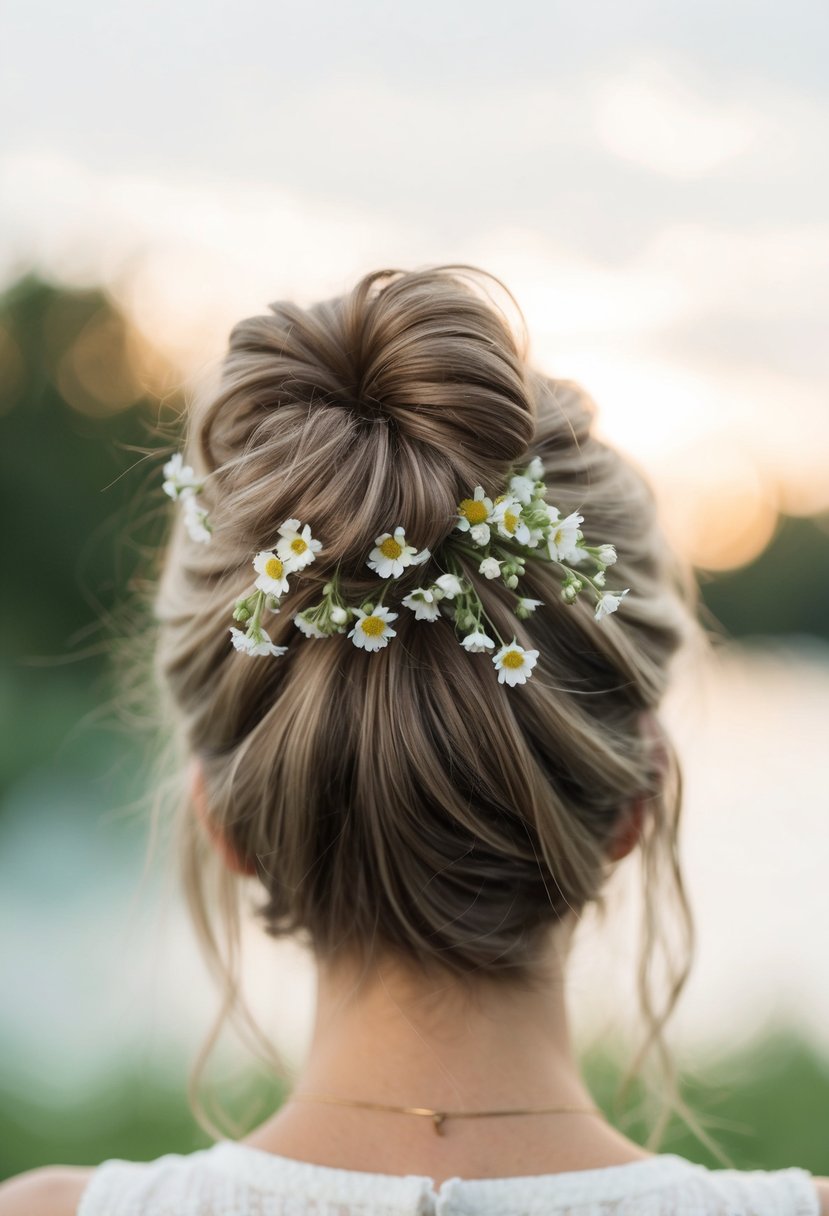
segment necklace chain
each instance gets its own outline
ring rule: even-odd
[[[592,1107],[558,1106],[552,1107],[478,1111],[461,1111],[439,1110],[421,1107],[397,1106],[371,1102],[364,1100],[347,1099],[329,1095],[304,1092],[290,1094],[290,1100],[310,1100],[427,1117],[431,1119],[436,1133],[444,1135],[443,1123],[449,1118],[477,1118],[499,1116],[562,1113],[571,1113],[604,1115],[600,1108]]]

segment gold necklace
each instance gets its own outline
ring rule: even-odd
[[[353,1100],[327,1095],[302,1092],[291,1094],[289,1099],[318,1101],[427,1117],[431,1119],[436,1133],[441,1135],[445,1134],[442,1126],[447,1118],[476,1118],[511,1115],[523,1115],[561,1113],[574,1113],[603,1115],[602,1111],[595,1107],[574,1107],[566,1106],[504,1110],[474,1111],[441,1111],[428,1108],[397,1106],[369,1102],[364,1100]]]

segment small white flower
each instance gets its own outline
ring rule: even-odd
[[[405,568],[414,564],[420,564],[430,558],[430,551],[426,549],[418,551],[412,546],[406,543],[404,527],[398,526],[393,533],[385,533],[375,538],[375,546],[366,562],[382,578],[399,577]]]
[[[415,613],[416,619],[431,621],[437,620],[440,614],[439,602],[444,596],[438,588],[418,588],[402,598],[401,602]]]
[[[273,551],[261,551],[255,555],[253,562],[254,567],[259,575],[254,584],[257,588],[278,597],[288,592],[289,586],[284,563]]]
[[[562,520],[555,508],[548,508],[550,514],[551,526],[548,538],[548,549],[551,560],[567,561],[573,556],[577,549],[577,542],[580,537],[579,526],[584,517],[574,512]]]
[[[193,540],[202,543],[209,543],[211,539],[211,530],[208,521],[208,511],[200,505],[194,493],[182,494],[183,510],[183,516],[186,529]]]
[[[500,569],[502,562],[492,557],[483,559],[479,566],[479,573],[488,579],[494,579],[499,577],[500,573]]]
[[[468,634],[461,640],[461,644],[468,652],[477,653],[481,653],[494,648],[495,643],[482,630],[476,630]]]
[[[606,577],[604,570],[598,570],[593,576],[593,583],[597,586],[602,587],[605,585]]]
[[[315,556],[322,546],[320,541],[312,538],[310,525],[301,526],[299,519],[288,519],[277,529],[281,538],[277,543],[276,552],[284,565],[286,572],[300,571],[315,560]]]
[[[490,528],[488,524],[484,523],[475,525],[469,528],[469,536],[473,543],[479,547],[483,547],[489,543],[490,537]]]
[[[615,547],[609,544],[604,544],[599,547],[597,556],[599,561],[605,566],[611,566],[617,561],[617,553]]]
[[[493,663],[498,671],[498,681],[513,686],[520,683],[525,683],[537,661],[539,654],[538,650],[526,650],[513,639],[512,643],[504,645],[492,658]]]
[[[333,623],[337,625],[341,625],[346,623],[348,619],[348,611],[339,605],[333,605],[330,610],[330,618]]]
[[[595,610],[595,619],[600,620],[605,615],[615,612],[618,608],[624,595],[628,594],[630,588],[615,593],[607,591],[602,594],[597,602]]]
[[[517,602],[514,611],[518,617],[525,618],[535,612],[538,607],[543,606],[543,601],[539,601],[531,598],[521,597]]]
[[[325,638],[328,636],[315,622],[311,620],[303,613],[297,613],[293,618],[293,622],[298,629],[307,637],[316,639]]]
[[[289,647],[275,645],[265,630],[260,626],[256,635],[248,634],[235,627],[230,627],[230,631],[234,648],[239,651],[252,656],[272,654],[278,656],[283,655]]]
[[[502,536],[515,539],[521,544],[526,545],[530,538],[530,529],[526,523],[521,517],[521,503],[514,495],[510,494],[504,496],[495,503],[492,520],[497,526],[498,531]]]
[[[493,509],[492,500],[485,496],[483,487],[479,485],[475,489],[472,498],[465,498],[459,503],[456,530],[464,532],[488,523]]]
[[[525,476],[536,481],[543,479],[544,470],[543,463],[540,457],[536,456],[530,462],[525,471]]]
[[[390,612],[386,607],[381,605],[376,608],[370,613],[366,612],[361,609],[353,609],[354,614],[358,619],[348,635],[353,641],[355,645],[370,651],[375,651],[388,645],[389,638],[396,636],[396,631],[390,627],[389,622],[397,618],[397,613]]]
[[[451,599],[463,593],[463,585],[456,575],[450,573],[446,573],[439,576],[435,579],[435,584],[442,592],[444,597]]]
[[[183,463],[183,455],[179,452],[173,455],[163,466],[163,471],[165,478],[162,488],[173,499],[194,494],[201,487],[201,483],[196,476],[192,467]]]
[[[510,478],[509,486],[511,493],[515,496],[522,505],[528,505],[532,500],[534,493],[534,480],[525,475],[517,474]]]

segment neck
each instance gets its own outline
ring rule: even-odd
[[[440,1180],[450,1176],[483,1177],[544,1173],[625,1163],[648,1155],[595,1114],[569,1112],[467,1119],[450,1117],[453,1111],[511,1111],[565,1106],[583,1111],[596,1107],[572,1051],[564,991],[564,960],[573,930],[557,927],[546,968],[531,987],[480,981],[472,989],[452,979],[428,982],[397,962],[387,961],[366,975],[344,961],[318,967],[317,1007],[310,1051],[292,1086],[292,1094],[318,1094],[394,1107],[418,1107],[451,1113],[438,1136],[429,1118],[353,1106],[288,1099],[275,1115],[246,1138],[245,1143],[276,1154],[338,1168],[399,1175],[413,1172]]]
[[[589,1107],[593,1105],[574,1058],[564,997],[563,968],[554,956],[546,973],[532,988],[486,983],[469,990],[451,979],[428,984],[394,961],[382,964],[363,980],[352,966],[319,966],[317,1011],[309,1056],[293,1087],[298,1094],[304,1091],[387,1104],[461,1110],[506,1109],[562,1104]]]

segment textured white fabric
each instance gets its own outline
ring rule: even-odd
[[[317,1165],[282,1157],[225,1139],[204,1150],[184,1155],[170,1153],[145,1164],[110,1158],[95,1169],[77,1210],[77,1216],[819,1216],[819,1201],[809,1171],[796,1167],[773,1171],[710,1170],[669,1153],[622,1165],[565,1173],[489,1179],[450,1178],[435,1189],[432,1178],[416,1175],[386,1175]]]

